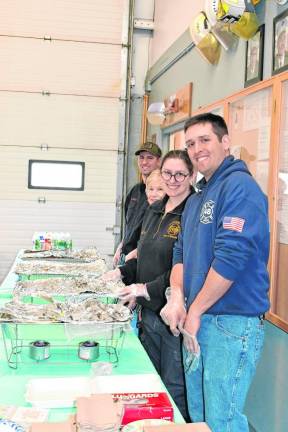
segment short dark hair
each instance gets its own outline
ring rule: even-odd
[[[188,128],[197,124],[201,124],[210,123],[212,127],[213,132],[215,133],[219,140],[220,141],[221,141],[224,135],[228,135],[228,130],[227,125],[225,121],[222,116],[217,115],[210,112],[206,113],[203,113],[192,117],[187,120],[184,125],[184,132],[186,132]]]
[[[161,166],[160,168],[162,171],[162,168],[166,160],[171,159],[179,159],[183,161],[186,166],[188,170],[190,175],[194,174],[193,173],[193,166],[186,150],[172,150],[167,153],[164,156],[161,162]]]

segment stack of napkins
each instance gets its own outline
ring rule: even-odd
[[[76,416],[76,423],[79,431],[84,430],[89,426],[94,431],[102,432],[103,430],[112,431],[119,430],[123,414],[123,405],[121,401],[114,401],[112,395],[113,394],[95,394],[88,397],[81,397],[76,400],[77,413]]]
[[[30,431],[31,432],[76,432],[77,428],[76,430],[75,418],[76,417],[72,416],[65,422],[53,423],[36,423],[31,426]]]

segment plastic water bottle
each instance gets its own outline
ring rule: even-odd
[[[32,239],[32,243],[33,245],[32,249],[36,251],[41,250],[41,246],[39,233],[37,232],[36,231],[33,235]]]
[[[58,236],[58,247],[60,250],[64,250],[66,249],[66,245],[65,236],[64,232],[60,232]]]
[[[60,249],[59,248],[59,233],[57,232],[53,232],[52,235],[52,248],[56,250]]]
[[[40,247],[41,245],[40,249],[41,251],[45,250],[45,232],[40,232],[39,235]]]
[[[67,240],[67,249],[72,250],[72,238],[70,233],[66,233],[67,238],[66,242]]]

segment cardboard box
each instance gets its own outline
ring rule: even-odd
[[[54,431],[61,432],[76,432],[76,427],[75,418],[72,414],[66,422],[48,423],[36,423],[32,424],[29,430],[29,432],[56,432]]]
[[[154,426],[144,426],[143,432],[147,432],[211,432],[211,430],[207,425],[206,423],[190,423],[188,424],[179,425],[173,424],[175,425]]]
[[[122,423],[120,424],[125,425],[133,421],[145,419],[162,419],[166,420],[173,421],[174,415],[173,408],[169,399],[166,393],[162,392],[156,392],[144,393],[119,393],[113,394],[113,399],[118,401],[122,401],[124,405]]]

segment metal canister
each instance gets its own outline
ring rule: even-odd
[[[42,340],[39,340],[29,343],[30,347],[29,352],[30,358],[37,361],[41,361],[49,358],[50,356],[50,343],[46,341]]]
[[[80,359],[88,361],[95,361],[99,356],[99,345],[100,344],[95,341],[87,340],[89,341],[80,342],[79,344],[78,355]]]

